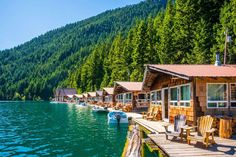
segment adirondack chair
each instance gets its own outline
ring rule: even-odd
[[[154,109],[153,105],[152,108],[151,106],[146,114],[144,112],[143,115],[144,120],[145,119],[149,116],[153,114]]]
[[[162,125],[166,128],[165,129],[166,139],[168,139],[168,136],[178,137],[182,138],[180,139],[183,140],[184,128],[186,128],[187,127],[186,122],[186,116],[184,115],[179,115],[181,114],[177,115],[174,118],[174,129],[173,131],[169,131],[168,128],[171,125],[169,124]]]
[[[159,111],[157,107],[154,107],[153,112],[153,113],[145,118],[148,120],[155,120],[157,118]]]
[[[189,145],[191,142],[192,141],[199,141],[206,145],[206,149],[208,147],[209,143],[213,144],[215,143],[214,138],[214,134],[215,130],[216,129],[212,128],[213,122],[214,121],[213,117],[209,116],[203,116],[198,119],[197,126],[190,127],[186,128],[187,134],[187,141]],[[192,129],[197,128],[197,131],[194,136],[191,131],[191,136],[190,134],[190,130],[194,130]],[[209,139],[210,137],[211,135],[211,140]]]

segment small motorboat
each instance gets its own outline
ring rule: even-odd
[[[113,112],[109,112],[108,115],[108,123],[110,124],[112,124],[119,123],[117,124],[122,123],[128,123],[128,117],[125,112],[119,111],[111,111]]]
[[[75,105],[78,107],[88,107],[88,106],[85,102],[81,102],[81,103]]]
[[[92,109],[93,112],[109,112],[107,107],[94,106]]]

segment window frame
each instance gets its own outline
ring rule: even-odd
[[[163,90],[160,89],[156,90],[150,91],[150,96],[151,96],[151,92],[152,94],[153,92],[155,97],[153,98],[155,98],[153,102],[151,99],[151,103],[154,105],[156,105],[161,106],[162,104],[162,91]],[[157,92],[161,92],[161,100],[157,100],[157,93],[156,95]],[[150,98],[151,98],[151,97],[150,97]]]
[[[168,92],[169,90],[169,105],[175,107],[181,106],[179,104],[179,85],[170,87],[169,88]],[[171,100],[171,89],[172,89],[175,88],[177,89],[177,100]],[[178,105],[173,105],[172,103],[176,103]]]
[[[179,86],[179,105],[177,106],[184,107],[191,107],[191,102],[190,104],[191,100],[191,83],[186,83],[188,84],[183,84]],[[189,90],[190,94],[189,92],[190,98],[189,100],[181,100],[181,87],[183,87],[184,86],[189,86],[190,89]],[[186,106],[186,103],[189,103],[189,106]],[[181,103],[184,103],[184,106],[181,105]]]
[[[232,102],[236,103],[236,100],[232,100],[231,95],[231,85],[234,84],[236,85],[236,81],[235,83],[230,83],[230,103],[229,101],[230,105],[229,103],[230,107],[231,108],[236,108],[236,107],[234,107],[231,105],[231,101]]]
[[[206,105],[207,109],[217,109],[215,108],[219,109],[223,109],[228,108],[229,104],[228,95],[229,97],[228,93],[229,95],[228,90],[228,83],[206,83]],[[221,84],[226,85],[226,92],[227,96],[226,94],[226,100],[222,101],[209,101],[208,98],[208,93],[209,89],[208,85],[210,85],[211,84],[219,84],[220,85]],[[218,105],[215,107],[210,107],[209,108],[208,103],[215,103]],[[226,106],[224,107],[219,107],[218,103],[226,103]]]

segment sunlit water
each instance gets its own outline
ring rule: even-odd
[[[127,126],[109,126],[107,123],[107,118],[106,114],[102,114],[92,113],[90,109],[79,108],[74,105],[60,104],[51,104],[47,102],[0,102],[0,156],[65,156],[88,157],[120,157],[122,153],[123,148],[126,138],[127,130]]]

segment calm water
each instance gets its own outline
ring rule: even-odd
[[[58,104],[51,104],[47,102],[0,102],[0,156],[65,156],[88,157],[120,157],[122,153],[123,148],[126,138],[127,130],[127,126],[123,126],[119,127],[115,126],[108,126],[106,114],[100,114],[92,113],[90,109],[78,108],[74,105]]]

